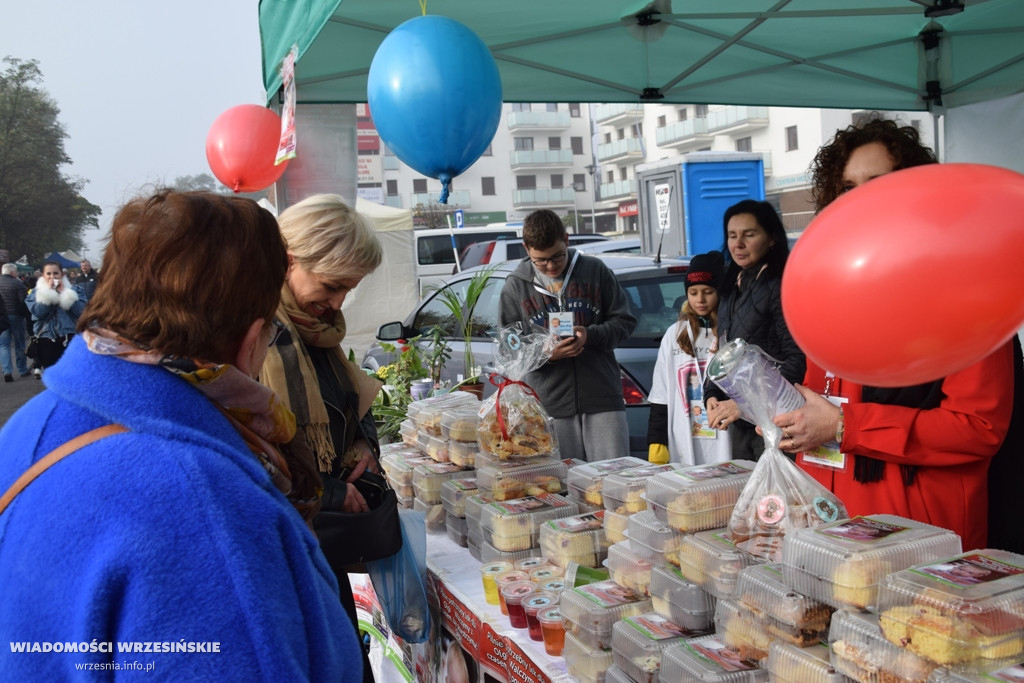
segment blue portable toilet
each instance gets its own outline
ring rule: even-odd
[[[667,258],[702,253],[723,248],[722,219],[726,208],[746,198],[765,200],[764,165],[761,153],[713,151],[693,153],[636,166],[638,188],[640,233],[644,253],[658,253]]]

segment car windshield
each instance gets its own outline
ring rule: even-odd
[[[678,319],[679,311],[686,299],[684,279],[678,275],[659,274],[652,277],[619,279],[627,296],[631,312],[637,320],[637,326],[633,333],[621,346],[637,348],[649,347],[657,348],[666,330]]]

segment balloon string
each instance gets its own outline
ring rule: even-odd
[[[500,398],[504,388],[510,385],[519,385],[524,387],[525,392],[532,396],[539,401],[536,393],[531,387],[522,381],[512,380],[505,377],[500,377],[500,381],[495,381],[496,375],[491,374],[489,378],[490,383],[497,387],[497,393],[495,397],[495,405],[497,421],[502,435],[502,439],[506,441],[510,439],[507,430],[507,428],[502,414]]]
[[[450,188],[450,180],[446,179],[442,179],[442,190],[439,199],[439,204],[446,204],[449,196]]]
[[[426,10],[427,0],[418,0],[421,9],[422,15],[426,16]]]

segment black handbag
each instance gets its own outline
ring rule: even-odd
[[[384,476],[366,471],[354,484],[366,501],[369,511],[360,513],[343,512],[338,502],[344,499],[337,493],[346,486],[344,481],[328,477],[324,477],[324,495],[320,511],[313,520],[314,529],[326,558],[335,571],[343,571],[367,561],[383,559],[396,553],[402,548],[402,535],[396,494]]]

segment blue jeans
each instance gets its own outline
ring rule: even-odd
[[[25,321],[21,316],[8,315],[10,329],[0,334],[0,367],[5,375],[12,374],[11,351],[10,347],[13,340],[16,363],[19,374],[27,375],[28,371],[25,353],[26,339],[26,328]]]

